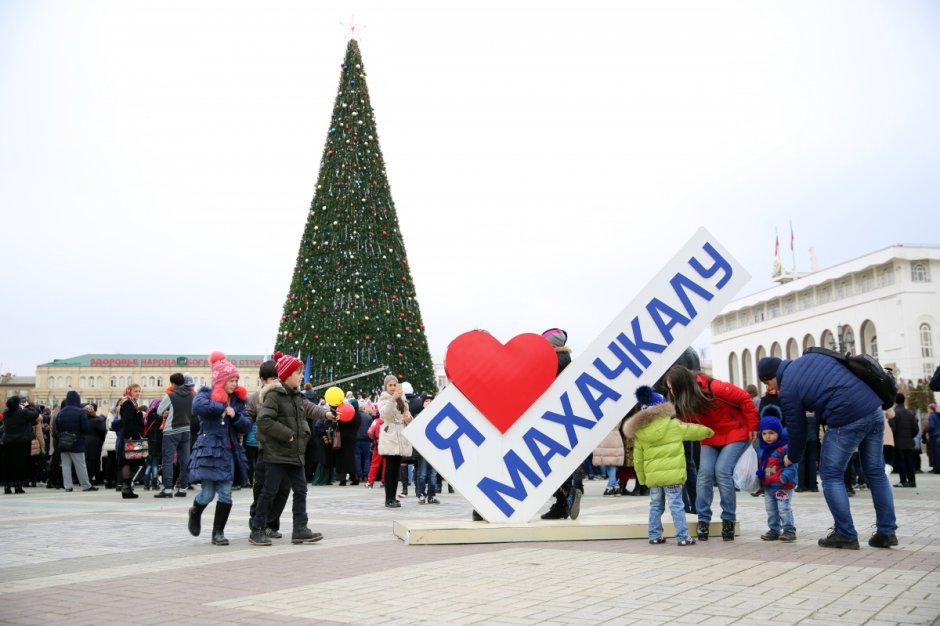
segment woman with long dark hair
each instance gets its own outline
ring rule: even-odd
[[[736,498],[732,475],[735,464],[748,445],[756,439],[759,421],[756,407],[746,391],[732,384],[714,379],[700,372],[696,373],[683,366],[675,365],[665,375],[665,384],[670,401],[675,405],[677,415],[682,421],[704,425],[712,429],[715,434],[701,442],[701,452],[697,478],[695,507],[698,518],[697,535],[699,540],[707,540],[712,513],[713,485],[717,480],[720,499],[722,526],[722,540],[733,541],[736,516]]]

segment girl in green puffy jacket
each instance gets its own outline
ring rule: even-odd
[[[639,483],[650,487],[650,508],[648,534],[651,545],[664,543],[662,517],[667,499],[676,531],[675,537],[679,546],[693,545],[697,542],[689,534],[682,495],[683,486],[686,481],[686,465],[683,441],[699,441],[715,435],[712,429],[701,425],[682,422],[675,418],[675,407],[670,403],[663,403],[643,409],[630,418],[624,425],[624,436],[635,440],[634,465]]]

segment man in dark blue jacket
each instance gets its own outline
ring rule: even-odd
[[[821,448],[819,471],[824,496],[834,520],[834,527],[827,537],[818,540],[821,547],[859,549],[858,537],[852,518],[843,474],[854,451],[858,450],[863,473],[868,482],[876,513],[877,530],[868,541],[870,546],[885,548],[898,544],[896,534],[897,528],[892,489],[885,472],[883,453],[884,417],[879,396],[836,359],[822,354],[810,353],[794,360],[782,360],[776,357],[763,357],[758,364],[759,379],[777,388],[789,435],[790,447],[784,461],[787,466],[802,459],[806,437],[806,412],[811,411],[829,426]]]
[[[54,423],[55,445],[60,452],[64,491],[70,492],[73,490],[72,469],[73,463],[83,491],[97,491],[96,487],[92,486],[87,473],[85,457],[85,441],[84,434],[89,430],[87,414],[81,406],[80,394],[76,391],[69,390],[64,401],[64,406],[57,415]]]

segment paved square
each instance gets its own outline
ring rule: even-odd
[[[657,547],[640,540],[465,545],[406,546],[391,533],[393,519],[469,519],[472,508],[460,495],[443,494],[440,505],[419,505],[412,495],[396,510],[384,509],[382,490],[351,486],[311,487],[308,503],[312,528],[325,534],[322,543],[296,546],[283,538],[270,547],[251,546],[247,540],[248,489],[234,492],[235,504],[226,534],[233,544],[225,548],[210,545],[211,505],[204,519],[204,536],[193,538],[186,532],[187,499],[157,500],[144,490],[138,500],[123,501],[118,492],[72,493],[41,488],[0,498],[0,622],[7,624],[444,624],[906,624],[940,624],[940,482],[940,475],[920,474],[918,489],[895,489],[900,546],[884,551],[866,545],[874,515],[868,494],[862,490],[851,501],[862,544],[860,551],[825,550],[815,544],[831,524],[821,493],[797,493],[794,505],[799,538],[793,545],[759,540],[766,523],[762,499],[738,493],[738,516],[742,534],[732,543],[715,538],[691,547],[678,547],[673,540]],[[601,496],[605,483],[587,481],[579,523],[589,523],[591,516],[645,513],[647,498]]]

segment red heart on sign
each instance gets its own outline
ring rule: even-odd
[[[445,360],[445,374],[467,398],[501,433],[505,433],[554,381],[557,369],[557,358],[551,343],[537,334],[519,334],[504,345],[487,332],[477,330],[462,334],[449,344]]]

